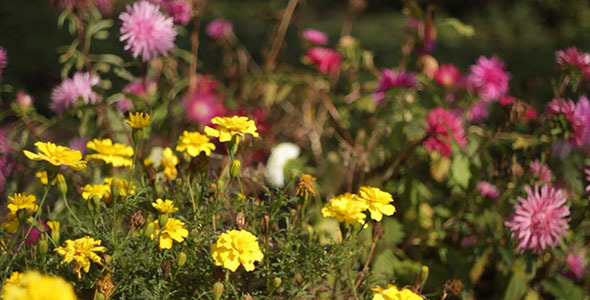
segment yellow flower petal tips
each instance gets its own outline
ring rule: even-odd
[[[133,156],[134,152],[133,148],[127,145],[122,144],[118,143],[113,143],[112,140],[107,138],[102,140],[96,139],[88,142],[87,145],[88,148],[94,150],[99,153],[94,154],[90,154],[86,155],[86,159],[95,159],[102,160],[107,163],[111,164],[115,167],[131,167],[133,163],[131,157]]]
[[[35,145],[41,153],[35,153],[25,150],[23,152],[29,159],[34,160],[44,160],[56,166],[66,165],[76,170],[83,170],[86,166],[86,161],[82,160],[82,153],[76,150],[72,150],[68,147],[60,146],[50,142],[36,142]]]
[[[220,142],[227,142],[232,140],[235,135],[239,143],[239,137],[243,137],[247,134],[250,134],[255,137],[259,137],[258,136],[257,128],[254,121],[249,119],[244,116],[234,116],[232,117],[216,117],[211,120],[211,123],[218,125],[217,128],[206,126],[204,130],[207,135],[213,137],[218,137]]]
[[[363,211],[367,209],[366,203],[356,195],[348,193],[346,193],[334,198],[333,198],[322,208],[321,212],[323,217],[333,217],[339,222],[343,222],[350,225],[355,224],[364,224],[366,215]]]
[[[257,261],[261,262],[264,256],[260,249],[256,236],[249,232],[244,230],[231,230],[221,234],[215,244],[212,245],[211,249],[211,253],[216,265],[221,266],[233,272],[241,265],[243,266],[246,271],[252,271],[255,269],[254,262]]]
[[[159,249],[171,249],[173,245],[173,240],[179,243],[184,241],[184,240],[189,234],[188,230],[184,228],[185,223],[177,219],[169,217],[164,227],[160,230],[159,222],[157,220],[152,222],[155,230],[154,234],[151,234],[150,237],[153,241],[159,234]]]
[[[388,288],[386,289],[378,286],[378,287],[372,289],[375,293],[372,300],[423,300],[423,298],[417,294],[410,290],[405,288],[400,290],[394,285],[388,285]]]
[[[79,278],[81,278],[81,270],[84,270],[85,273],[89,272],[91,261],[94,261],[95,263],[102,264],[102,259],[94,252],[105,252],[106,248],[102,246],[98,246],[102,243],[101,240],[95,240],[88,236],[87,236],[74,240],[66,240],[66,247],[59,247],[55,249],[56,252],[64,257],[60,264],[71,263],[69,262],[75,261],[75,265],[74,269],[77,273]]]
[[[136,129],[142,129],[149,125],[150,123],[150,115],[146,113],[142,113],[138,112],[136,113],[130,113],[129,116],[129,120],[125,120],[126,123],[132,127]]]
[[[394,214],[396,210],[394,206],[389,203],[393,201],[392,195],[377,188],[364,186],[360,188],[358,194],[361,199],[366,203],[372,219],[377,221],[381,221],[383,215],[389,216]]]
[[[185,151],[192,157],[197,157],[202,151],[208,156],[210,155],[212,150],[215,150],[215,146],[206,135],[204,135],[198,132],[192,132],[184,131],[182,135],[179,137],[177,147],[176,145],[176,150],[181,152]]]
[[[76,300],[76,296],[72,284],[60,277],[53,276],[42,274],[36,271],[28,271],[24,273],[15,272],[6,280],[4,285],[2,288],[2,299],[7,300]]]
[[[178,208],[175,207],[173,201],[169,200],[163,200],[159,198],[151,205],[162,214],[169,214],[178,211]]]

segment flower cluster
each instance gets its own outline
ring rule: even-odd
[[[354,194],[346,193],[332,199],[323,207],[321,212],[324,217],[334,217],[337,221],[352,224],[358,223],[363,224],[365,220],[365,210],[369,210],[371,218],[376,221],[381,221],[383,215],[391,216],[396,212],[395,207],[391,204],[393,197],[388,193],[383,191],[378,188],[364,186],[359,189],[358,194]]]

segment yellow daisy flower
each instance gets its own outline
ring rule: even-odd
[[[162,214],[169,214],[178,211],[178,208],[174,207],[174,205],[173,201],[169,200],[168,199],[163,201],[163,200],[159,198],[151,205],[155,208]]]
[[[101,199],[109,197],[111,192],[109,184],[98,184],[94,185],[88,184],[83,187],[82,188],[82,196],[85,200],[89,200],[93,198],[93,196],[97,196]]]
[[[212,150],[215,150],[215,145],[212,143],[210,143],[210,139],[205,135],[198,132],[192,132],[184,131],[181,137],[179,137],[178,144],[175,149],[180,152],[185,151],[191,156],[194,157],[198,156],[202,151],[208,156],[210,155]]]
[[[87,145],[88,148],[94,150],[99,153],[86,155],[86,159],[97,159],[102,160],[107,163],[111,164],[115,167],[131,167],[133,163],[132,158],[134,152],[133,148],[127,145],[122,144],[118,143],[113,143],[112,140],[107,138],[102,140],[96,139],[88,142]]]
[[[74,240],[66,240],[66,246],[56,248],[55,251],[59,254],[64,256],[63,260],[59,263],[63,264],[75,261],[76,264],[74,268],[78,275],[78,278],[81,278],[81,270],[84,270],[85,274],[89,272],[91,261],[102,265],[102,259],[94,252],[105,252],[106,248],[102,246],[98,246],[101,244],[101,240],[95,240],[88,236],[87,236]]]
[[[6,216],[7,221],[0,224],[0,227],[9,233],[14,234],[16,233],[20,225],[16,212],[9,212]]]
[[[364,186],[360,188],[358,194],[361,199],[366,203],[369,210],[372,219],[377,221],[381,220],[383,215],[387,215],[389,216],[394,214],[396,210],[394,206],[389,203],[393,201],[392,195],[377,188]]]
[[[176,166],[179,162],[178,158],[174,153],[171,148],[167,147],[162,153],[162,157],[161,164],[164,168],[164,173],[168,180],[171,181],[175,179],[177,177],[178,173]]]
[[[2,299],[7,300],[76,300],[76,296],[72,284],[60,277],[45,275],[35,271],[28,271],[24,273],[13,272],[2,288]]]
[[[224,142],[231,141],[235,135],[237,137],[237,141],[239,141],[239,137],[243,137],[247,134],[250,134],[255,137],[259,137],[258,136],[257,128],[254,121],[249,119],[244,116],[235,116],[231,117],[216,117],[211,120],[211,123],[218,125],[217,128],[213,128],[206,126],[204,130],[207,135],[213,137],[218,137],[220,142]]]
[[[249,232],[244,230],[231,230],[221,234],[211,248],[211,253],[216,265],[221,266],[234,272],[241,264],[247,272],[255,269],[254,262],[257,261],[261,262],[264,256],[260,249],[256,236]]]
[[[177,219],[173,218],[169,218],[166,223],[164,227],[160,233],[160,228],[158,220],[152,222],[155,230],[154,234],[151,234],[150,237],[153,241],[157,237],[159,232],[159,249],[171,249],[174,241],[179,242],[183,242],[188,235],[188,230],[184,228],[185,223]]]
[[[9,196],[8,198],[10,202],[8,205],[8,209],[12,212],[16,212],[19,210],[26,210],[30,212],[35,212],[40,207],[35,203],[36,199],[35,195],[29,195],[26,193],[16,193],[12,196]]]
[[[142,129],[149,125],[150,121],[150,115],[146,113],[142,113],[138,112],[134,114],[132,113],[129,114],[129,120],[125,120],[125,122],[135,129]]]
[[[423,300],[423,298],[409,289],[404,289],[400,290],[394,285],[388,285],[387,289],[378,286],[372,289],[375,293],[372,300]]]
[[[335,218],[339,222],[343,222],[350,225],[355,224],[364,224],[366,215],[363,211],[367,209],[367,205],[356,195],[349,193],[345,193],[329,200],[329,202],[321,209],[322,216],[327,218],[331,217]]]
[[[83,170],[86,166],[86,161],[82,160],[82,153],[76,150],[72,150],[68,147],[60,146],[50,142],[36,142],[35,145],[41,153],[33,153],[24,149],[23,153],[30,159],[35,160],[44,160],[56,166],[66,165],[76,170]]]

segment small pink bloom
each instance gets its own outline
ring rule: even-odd
[[[412,72],[406,72],[402,70],[391,71],[391,69],[382,69],[381,75],[380,75],[377,89],[373,96],[376,102],[379,103],[384,99],[387,90],[393,87],[397,87],[410,88],[416,86],[416,74]]]
[[[514,207],[515,211],[504,224],[512,230],[511,238],[520,240],[517,246],[521,253],[528,249],[532,249],[534,253],[538,253],[546,249],[547,246],[554,247],[559,243],[569,227],[569,218],[570,210],[566,205],[566,199],[561,189],[556,189],[548,184],[544,184],[540,189],[536,184],[533,190],[530,186],[526,185],[527,198],[518,197],[519,204]]]
[[[476,244],[478,239],[477,235],[473,234],[471,234],[462,238],[460,242],[462,247],[470,247]]]
[[[7,55],[6,50],[2,47],[0,45],[0,79],[2,76],[2,74],[7,65]]]
[[[192,4],[189,2],[181,0],[176,0],[178,1],[169,2],[165,8],[169,15],[171,15],[174,21],[174,23],[182,25],[187,25],[191,18]]]
[[[325,33],[314,29],[308,28],[303,31],[303,38],[315,44],[324,45],[328,43],[329,42],[328,37]]]
[[[328,48],[314,47],[307,51],[306,57],[314,66],[315,64],[316,69],[322,73],[327,74],[325,73],[335,74],[339,71],[342,59],[342,57],[338,51]]]
[[[499,101],[500,105],[504,107],[508,106],[508,105],[516,103],[516,99],[515,97],[506,95],[506,96],[501,97]]]
[[[87,149],[87,144],[89,140],[89,139],[81,137],[77,137],[71,140],[70,139],[69,147],[70,149],[79,151],[83,154],[85,154]]]
[[[489,103],[484,101],[479,101],[475,103],[469,108],[468,114],[469,118],[469,119],[472,123],[476,123],[481,122],[485,120],[489,117]]]
[[[577,245],[573,245],[572,252],[567,251],[567,255],[566,262],[568,266],[568,269],[565,275],[571,278],[578,280],[582,280],[586,272],[585,255],[585,250],[577,251]]]
[[[590,78],[590,54],[579,50],[575,47],[570,47],[565,50],[560,50],[556,52],[556,61],[562,68],[573,67],[579,70],[582,74],[584,78]]]
[[[443,87],[449,88],[455,85],[458,81],[461,75],[458,69],[452,64],[442,64],[434,74],[434,78],[437,83]]]
[[[424,143],[424,146],[431,151],[439,151],[444,156],[448,157],[452,154],[451,138],[454,139],[457,144],[464,149],[467,143],[461,121],[461,119],[452,112],[441,107],[437,107],[429,112],[429,114],[424,118],[428,125],[426,129],[426,132],[429,136]]]
[[[480,97],[484,101],[494,101],[505,95],[508,90],[508,85],[511,75],[505,71],[505,64],[495,56],[489,59],[483,56],[482,56],[477,60],[477,64],[470,67],[471,73],[469,76],[472,82],[475,86]]]
[[[33,97],[26,93],[22,91],[19,91],[16,96],[18,105],[22,109],[26,109],[30,108],[33,104],[34,100]]]
[[[173,26],[173,20],[164,16],[159,10],[159,6],[146,1],[141,1],[133,4],[133,6],[128,5],[125,12],[118,17],[122,22],[120,41],[125,41],[125,50],[129,50],[134,58],[141,56],[143,61],[147,61],[158,56],[158,54],[166,55],[174,46],[174,41],[177,33]]]
[[[206,28],[206,32],[211,38],[216,39],[222,38],[231,32],[233,27],[232,23],[226,20],[222,19],[216,19],[211,22],[210,22]]]
[[[51,98],[50,108],[54,111],[61,114],[70,106],[76,102],[81,97],[85,103],[96,103],[99,96],[91,88],[100,82],[100,77],[86,73],[77,72],[70,78],[65,79],[61,84],[52,91]]]
[[[219,82],[215,79],[213,77],[202,74],[197,74],[197,82],[196,91],[200,92],[201,93],[215,93],[219,84]]]
[[[500,194],[497,188],[492,184],[486,181],[481,181],[477,184],[477,188],[484,197],[487,197],[495,201],[500,197]]]
[[[187,119],[192,122],[198,123],[204,125],[209,125],[211,119],[217,116],[221,116],[225,114],[225,106],[217,100],[217,96],[212,93],[203,93],[196,91],[191,93],[188,97],[184,99],[183,104],[185,106],[186,114]]]
[[[553,180],[553,176],[552,172],[546,164],[542,164],[538,159],[529,164],[530,169],[531,173],[541,181],[551,181]]]
[[[585,96],[581,96],[577,103],[575,103],[571,100],[558,99],[554,99],[547,104],[547,113],[555,115],[563,114],[569,122],[573,136],[570,138],[570,142],[575,146],[584,146],[590,144],[590,102]]]
[[[102,14],[107,15],[111,15],[113,8],[113,4],[111,0],[94,0],[94,3],[96,7],[100,10]]]
[[[536,110],[537,109],[532,108],[528,108],[525,112],[525,117],[530,120],[537,120],[538,118],[538,114]]]
[[[127,84],[122,91],[127,94],[132,94],[140,98],[145,98],[149,94],[155,91],[157,84],[155,80],[151,80],[147,81],[144,79],[140,79]],[[133,106],[133,100],[126,97],[116,103],[117,107],[123,112],[128,112]]]

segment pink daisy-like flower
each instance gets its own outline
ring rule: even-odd
[[[303,31],[303,38],[314,44],[324,45],[328,43],[329,41],[328,36],[323,32],[314,29],[308,28]]]
[[[306,57],[316,68],[320,72],[325,74],[327,73],[334,74],[338,72],[341,64],[342,58],[341,54],[337,51],[332,49],[319,47],[313,47],[306,52]]]
[[[555,53],[556,57],[556,61],[559,66],[563,69],[570,67],[577,69],[581,72],[584,78],[590,78],[590,54],[579,50],[575,47],[570,47],[565,50],[560,50]]]
[[[437,107],[429,112],[429,114],[424,118],[427,123],[426,133],[428,134],[428,138],[424,141],[423,145],[430,151],[439,151],[442,155],[447,157],[451,155],[452,151],[451,140],[451,136],[459,146],[464,149],[467,143],[461,121],[460,117],[456,115],[452,112],[441,107]]]
[[[376,102],[379,103],[384,99],[387,90],[393,87],[397,87],[410,88],[416,86],[416,74],[412,72],[407,72],[400,70],[393,71],[390,69],[382,69],[378,82],[377,90],[373,93],[373,97]]]
[[[566,199],[561,189],[556,189],[548,184],[544,184],[539,191],[539,186],[535,185],[534,190],[528,185],[524,187],[527,193],[527,198],[518,197],[519,204],[514,207],[515,211],[504,224],[512,230],[511,238],[516,238],[520,241],[517,246],[522,254],[526,249],[532,249],[534,253],[538,253],[547,248],[547,246],[554,247],[560,242],[561,238],[569,227],[569,218],[570,210],[566,205]]]
[[[26,109],[30,108],[33,104],[34,100],[33,97],[26,93],[22,91],[18,91],[16,96],[18,105],[21,109]]]
[[[531,173],[541,181],[550,181],[554,178],[552,172],[546,164],[542,164],[538,159],[529,164],[530,169]]]
[[[476,123],[481,122],[485,120],[489,117],[489,103],[484,101],[479,101],[475,103],[474,103],[469,109],[468,113],[469,119],[472,123]]]
[[[91,88],[100,82],[100,78],[98,76],[87,73],[76,72],[72,78],[67,78],[57,87],[52,91],[51,98],[50,108],[54,111],[61,114],[67,108],[76,102],[78,98],[82,98],[85,103],[96,103],[98,99],[98,95]]]
[[[226,20],[222,19],[216,19],[211,22],[208,25],[205,30],[206,32],[211,38],[216,39],[222,38],[231,32],[233,27],[232,23]]]
[[[177,33],[173,26],[173,20],[164,16],[159,10],[159,6],[153,4],[146,1],[141,1],[133,4],[133,6],[127,6],[126,12],[122,13],[119,18],[122,22],[120,41],[125,41],[125,50],[129,50],[134,58],[141,56],[143,61],[147,61],[158,56],[158,54],[166,55],[174,46],[174,41]]]
[[[584,146],[590,144],[590,102],[585,95],[580,97],[577,104],[572,101],[573,100],[554,99],[547,104],[547,110],[549,114],[557,115],[562,114],[567,118],[571,127],[572,136],[570,139],[571,143],[576,146]]]
[[[477,184],[477,188],[484,197],[487,197],[495,201],[500,197],[500,194],[496,186],[486,181],[481,181]]]
[[[7,55],[6,50],[2,47],[0,45],[0,77],[2,77],[3,70],[6,68],[7,64]]]
[[[583,249],[578,251],[577,249],[577,245],[572,245],[572,251],[567,251],[566,262],[568,266],[568,270],[566,271],[565,275],[571,278],[578,280],[582,280],[586,272],[585,261],[585,252]]]
[[[217,100],[216,94],[211,93],[203,93],[196,91],[191,93],[188,97],[184,99],[183,104],[185,107],[187,119],[192,122],[195,122],[201,124],[206,125],[210,124],[211,119],[217,116],[222,116],[225,112],[225,106]]]
[[[508,85],[511,75],[505,71],[505,64],[495,56],[489,59],[483,56],[482,56],[477,60],[477,64],[470,67],[471,73],[469,76],[471,81],[475,86],[480,98],[485,101],[494,101],[505,95],[508,90]]]
[[[457,67],[452,64],[442,64],[435,73],[434,76],[435,81],[440,85],[445,88],[449,88],[455,85],[459,81],[461,74]]]

